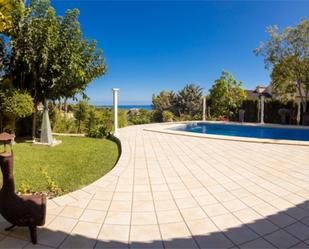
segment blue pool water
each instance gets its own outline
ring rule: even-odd
[[[309,141],[309,129],[285,128],[264,127],[260,126],[239,125],[227,124],[200,123],[190,124],[175,128],[178,130],[199,133],[219,135],[244,137],[266,139],[271,139],[292,140]]]

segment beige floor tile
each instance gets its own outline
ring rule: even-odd
[[[153,192],[148,191],[150,192],[134,192],[133,194],[133,198],[135,201],[142,200],[153,200],[152,193]]]
[[[132,193],[120,192],[115,192],[113,198],[113,200],[127,201],[131,201],[132,199]]]
[[[130,226],[126,225],[112,225],[104,224],[99,234],[98,239],[101,240],[107,241],[124,242],[128,242],[129,238],[129,236]]]
[[[163,239],[165,240],[179,238],[183,238],[190,237],[190,233],[188,229],[184,223],[171,223],[167,224],[160,224],[160,228],[162,236]]]
[[[234,215],[240,220],[244,223],[251,223],[257,220],[263,219],[263,216],[258,213],[254,210],[250,208],[246,208],[241,210],[233,212]]]
[[[198,207],[199,205],[197,201],[193,198],[186,198],[182,199],[176,199],[175,201],[178,207],[182,209],[187,208]]]
[[[198,207],[194,208],[192,208],[180,209],[182,215],[186,222],[187,221],[193,220],[206,218],[207,216],[203,210],[202,208]]]
[[[206,213],[209,217],[212,217],[220,215],[229,213],[230,211],[225,208],[222,204],[218,203],[219,204],[215,204],[203,206],[203,208]]]
[[[225,208],[232,212],[233,212],[247,208],[247,207],[244,203],[239,200],[235,199],[236,200],[233,200],[221,203],[223,204]]]
[[[156,212],[157,211],[164,211],[173,210],[177,209],[177,207],[174,200],[166,200],[162,201],[154,201],[155,205]]]
[[[237,227],[243,224],[236,218],[236,217],[231,214],[226,214],[222,215],[211,218],[214,223],[223,231],[228,229]]]
[[[131,211],[136,212],[154,212],[154,207],[153,200],[134,200],[133,203],[133,210]]]
[[[110,201],[98,200],[91,200],[88,205],[87,208],[88,209],[98,210],[107,211],[109,207],[110,203]]]
[[[277,213],[278,211],[279,210],[267,203],[261,203],[263,204],[259,204],[252,207],[252,209],[253,209],[259,213],[260,214],[266,217],[267,216],[269,216]]]
[[[124,225],[130,225],[131,213],[127,212],[123,212],[109,211],[107,214],[105,222],[107,224]]]
[[[250,196],[249,196],[241,198],[241,201],[246,205],[249,207],[250,207],[260,204],[264,202],[263,200],[253,195],[252,195]]]
[[[172,195],[168,192],[160,192],[160,191],[158,192],[154,191],[153,194],[153,199],[156,200],[171,200],[173,199]]]
[[[85,210],[81,217],[80,218],[81,222],[82,221],[97,223],[102,223],[104,220],[106,216],[106,211],[92,210]]]
[[[60,214],[60,216],[62,216],[68,218],[73,218],[78,219],[82,214],[84,210],[84,209],[76,207],[74,207],[68,206],[64,208]]]
[[[158,220],[160,224],[169,223],[174,223],[183,221],[182,217],[179,211],[177,210],[173,210],[171,211],[158,211],[157,214]]]
[[[221,232],[209,218],[203,218],[205,219],[186,221],[188,222],[186,222],[193,236],[201,235],[205,235],[210,234],[216,232]]]
[[[111,200],[113,196],[114,193],[112,192],[96,192],[93,198],[95,200]]]
[[[101,224],[92,223],[88,222],[81,221],[79,222],[78,222],[72,231],[72,234],[75,235],[80,235],[88,238],[95,239],[97,238],[97,234],[98,235],[101,228]]]
[[[204,196],[199,196],[195,198],[196,200],[199,204],[199,205],[203,206],[208,205],[219,203],[218,200],[216,200],[213,196],[209,195],[202,195]]]
[[[131,224],[134,225],[148,225],[157,224],[157,221],[156,216],[154,212],[133,212],[132,215],[132,219]]]
[[[159,229],[158,225],[146,225],[134,226],[135,225],[131,226],[130,237],[130,242],[151,242],[157,240],[161,240],[160,230]]]
[[[113,211],[127,212],[131,212],[132,208],[132,201],[119,201],[113,200],[111,203],[111,204],[108,210]]]

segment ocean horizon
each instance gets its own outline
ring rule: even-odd
[[[150,105],[118,105],[118,109],[127,110],[133,109],[137,109],[152,110],[152,106]],[[96,105],[96,107],[101,108],[113,108],[113,105]]]

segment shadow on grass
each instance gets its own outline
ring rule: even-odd
[[[198,234],[191,237],[187,237],[162,240],[152,240],[148,243],[140,242],[132,242],[128,243],[124,242],[118,242],[123,240],[123,235],[112,234],[115,240],[109,240],[101,234],[97,240],[97,232],[101,225],[88,223],[88,227],[84,228],[85,233],[92,234],[94,238],[90,238],[82,235],[69,234],[61,231],[56,231],[45,228],[40,229],[38,236],[38,248],[49,248],[48,246],[59,248],[115,248],[119,249],[126,248],[146,248],[205,248],[309,248],[309,200],[293,207],[269,216],[235,227],[222,231],[209,233],[198,225],[191,227],[191,230],[196,230]],[[11,238],[18,238],[22,234],[24,238],[28,238],[28,230],[24,228],[16,228],[6,237],[0,236],[0,248],[15,248]],[[140,229],[141,233],[134,236],[146,237],[150,235],[146,230]],[[0,229],[2,229],[8,224],[5,222],[0,222]],[[161,233],[165,238],[167,231],[161,228]],[[209,223],[213,226],[209,219],[204,219]],[[25,248],[32,248],[31,243]],[[127,234],[127,240],[129,237],[129,231]],[[120,240],[117,241],[118,235]]]

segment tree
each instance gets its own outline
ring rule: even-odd
[[[167,91],[162,91],[157,95],[153,94],[152,99],[152,106],[154,110],[157,110],[162,112],[166,110],[170,110],[172,105],[171,100],[171,92]]]
[[[77,122],[78,129],[78,133],[81,133],[81,126],[82,122],[86,121],[88,117],[89,113],[89,105],[87,101],[79,101],[76,105],[74,109],[74,116]]]
[[[83,38],[78,21],[79,10],[68,10],[64,17],[56,16],[54,9],[51,7],[49,1],[43,0],[32,0],[27,8],[20,13],[15,13],[12,27],[9,33],[12,54],[10,75],[14,86],[18,89],[30,92],[34,100],[35,105],[48,99],[53,100],[61,98],[72,98],[78,93],[84,94],[84,91],[90,82],[97,77],[105,73],[106,69],[101,50],[97,50],[95,41],[91,41]],[[33,125],[32,134],[35,135],[36,125],[36,111],[33,116]]]
[[[265,67],[271,70],[272,87],[274,92],[281,96],[285,97],[288,95],[300,95],[302,105],[304,113],[306,110],[306,101],[309,96],[309,20],[302,20],[299,24],[294,27],[287,27],[282,32],[278,32],[278,29],[275,25],[266,29],[270,37],[266,43],[261,43],[259,47],[255,50],[255,54],[264,56]]]
[[[27,93],[26,92],[22,93],[13,90],[4,94],[3,91],[0,95],[1,101],[1,110],[6,117],[12,122],[12,132],[14,135],[15,131],[15,126],[16,122],[19,118],[23,118],[29,116],[33,113],[33,98]]]
[[[9,71],[9,63],[10,53],[8,48],[6,44],[3,36],[0,36],[0,87],[3,88],[5,78]]]
[[[203,93],[202,90],[203,90],[200,86],[192,84],[187,84],[183,89],[179,91],[175,98],[175,100],[173,100],[175,109],[177,110],[179,116],[183,115],[188,115],[193,116],[201,112],[202,100]]]
[[[212,114],[216,117],[224,116],[230,118],[236,114],[242,103],[245,100],[246,96],[245,92],[242,88],[242,81],[237,82],[231,74],[227,71],[223,71],[219,79],[216,80],[210,90],[209,98],[211,102],[211,110]]]
[[[22,8],[23,4],[23,2],[19,0],[0,0],[0,31],[1,33],[5,33],[11,28],[12,24],[12,16],[13,10],[19,9],[20,10]]]

